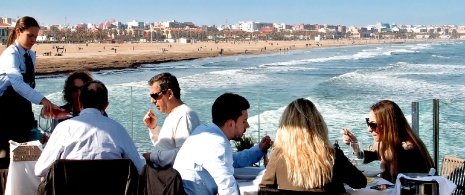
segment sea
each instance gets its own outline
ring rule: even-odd
[[[140,152],[147,152],[152,148],[147,129],[143,123],[143,117],[149,109],[154,110],[158,118],[158,124],[162,125],[166,115],[159,113],[154,105],[150,103],[148,80],[158,73],[169,72],[177,76],[181,87],[181,100],[197,112],[203,124],[211,124],[211,106],[216,98],[226,92],[236,93],[247,98],[251,105],[248,121],[250,126],[244,135],[251,136],[257,143],[265,134],[274,139],[280,117],[284,109],[289,103],[298,98],[305,98],[311,100],[322,114],[329,129],[330,142],[342,141],[341,130],[346,128],[355,134],[365,148],[373,141],[365,122],[372,104],[385,99],[394,101],[400,106],[409,122],[412,122],[412,102],[419,104],[419,135],[433,157],[433,99],[439,100],[439,162],[447,154],[465,159],[465,42],[447,41],[441,42],[423,42],[346,46],[306,49],[267,54],[229,56],[156,64],[145,64],[140,67],[120,70],[105,70],[92,72],[94,78],[105,83],[109,91],[110,104],[106,111],[110,117],[123,125],[133,139]],[[62,105],[62,90],[66,74],[38,76],[36,89],[57,105]],[[37,120],[41,106],[33,105]],[[343,151],[349,147],[341,144]]]

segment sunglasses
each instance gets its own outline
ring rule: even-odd
[[[161,96],[162,93],[163,95],[163,91],[159,91],[159,92],[151,94],[150,93],[150,97],[154,99],[154,100],[158,100]]]
[[[78,87],[79,86],[71,86],[71,91],[73,92],[77,92],[81,90],[82,88],[82,86]]]
[[[366,123],[369,128],[370,126],[371,131],[373,131],[377,132],[377,123],[371,122],[370,123],[369,118],[366,118]]]

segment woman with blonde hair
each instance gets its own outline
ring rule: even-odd
[[[276,188],[281,190],[321,192],[329,194],[338,194],[346,192],[345,191],[343,182],[354,188],[362,188],[366,186],[367,182],[366,178],[347,158],[340,149],[335,149],[329,140],[328,133],[328,129],[322,116],[312,102],[306,99],[301,98],[289,103],[281,117],[274,144],[274,149],[259,187]]]
[[[425,145],[417,135],[412,130],[399,106],[395,103],[389,100],[382,100],[372,105],[370,110],[369,117],[365,119],[369,130],[376,144],[373,145],[369,151],[365,151],[365,158],[364,163],[368,163],[376,160],[380,160],[383,171],[380,176],[392,182],[396,181],[398,173],[407,173],[411,172],[422,173],[428,173],[429,169],[435,166],[433,161]],[[351,141],[357,141],[356,137],[345,128],[343,131],[343,141],[347,144]]]

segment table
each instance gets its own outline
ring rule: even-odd
[[[374,189],[370,189],[370,187],[375,185],[382,184],[389,184],[393,185],[392,183],[380,177],[374,177],[375,179],[374,181],[368,184],[365,188],[359,189],[353,189],[348,186],[345,186],[346,191],[352,195],[376,194],[382,195],[386,195],[391,193],[391,192],[394,188],[387,189],[380,191]],[[260,182],[261,182],[263,174],[265,170],[262,170],[257,176],[254,180],[245,180],[237,179],[237,182],[239,186],[240,191],[242,195],[257,195],[258,193],[259,187],[258,187]],[[255,168],[256,170],[256,167],[249,167],[251,168]]]
[[[368,183],[366,187],[361,189],[353,189],[347,185],[345,186],[346,192],[350,193],[352,195],[367,195],[371,194],[386,195],[390,194],[394,189],[394,188],[387,189],[379,191],[380,190],[370,189],[370,187],[381,184],[387,184],[394,185],[394,184],[382,178],[377,176],[378,177],[372,177],[376,180],[372,181],[374,182]]]
[[[35,165],[37,161],[11,161],[9,167],[9,171],[6,184],[5,195],[26,195],[37,194],[38,187],[40,183],[40,177],[35,176],[34,171]]]

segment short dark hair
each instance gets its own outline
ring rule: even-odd
[[[179,101],[181,98],[180,92],[181,90],[178,81],[176,77],[170,73],[166,72],[156,75],[149,80],[148,84],[151,86],[156,82],[159,82],[159,88],[162,93],[165,94],[165,92],[169,89],[171,89],[173,91],[174,97],[178,99]]]
[[[218,126],[223,126],[227,120],[233,119],[235,121],[242,115],[242,111],[250,108],[250,105],[248,101],[243,97],[237,94],[231,93],[224,93],[215,100],[212,107],[212,122]]]
[[[74,104],[72,95],[73,91],[73,84],[75,79],[80,79],[82,80],[84,84],[88,82],[93,80],[93,79],[90,72],[86,70],[79,70],[71,73],[70,73],[65,81],[65,82],[62,93],[63,95],[63,100],[66,104],[70,104],[70,105]]]
[[[97,80],[93,80],[88,82],[82,87],[79,98],[83,108],[95,108],[99,110],[103,110],[108,103],[108,91],[106,87],[102,82]]]

